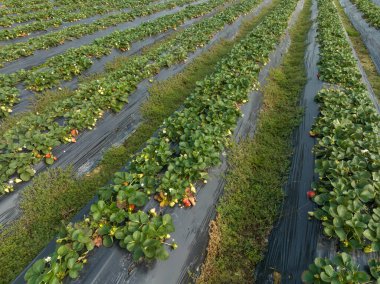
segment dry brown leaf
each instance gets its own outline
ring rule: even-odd
[[[188,198],[190,202],[194,207],[196,204],[196,198],[194,197],[190,197]]]
[[[102,237],[101,236],[97,236],[93,241],[95,246],[98,247],[102,246]]]
[[[124,201],[117,201],[116,204],[119,209],[125,209],[127,207],[127,203],[124,199]]]

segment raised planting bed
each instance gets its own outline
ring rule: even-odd
[[[319,177],[318,181],[313,186],[315,194],[310,195],[319,208],[309,214],[322,221],[323,231],[327,237],[339,240],[339,250],[351,253],[362,267],[372,257],[378,258],[380,247],[378,231],[380,212],[378,207],[379,201],[380,181],[378,175],[380,167],[379,151],[380,147],[379,128],[380,116],[374,104],[376,100],[370,96],[362,80],[362,75],[358,68],[358,63],[354,55],[336,8],[332,1],[318,0],[319,13],[318,17],[320,52],[321,57],[319,65],[320,69],[319,78],[330,84],[318,93],[317,98],[321,108],[320,115],[309,135],[317,138],[317,144],[314,149],[316,157],[316,171]],[[367,283],[371,281],[369,274],[357,271],[356,265],[351,264],[351,258],[344,254],[338,255],[333,261],[318,259],[314,263],[304,275],[304,280],[308,283],[333,283],[337,281],[341,283]],[[334,270],[333,265],[339,267]],[[372,273],[373,278],[377,276]]]

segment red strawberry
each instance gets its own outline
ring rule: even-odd
[[[72,130],[71,131],[71,135],[73,136],[77,136],[78,134],[78,130],[74,129]]]
[[[134,204],[130,204],[128,208],[129,208],[130,211],[133,211],[135,209],[135,205]]]
[[[51,158],[51,154],[49,153],[48,152],[45,156],[45,158]]]
[[[308,191],[307,193],[307,197],[310,199],[314,197],[316,195],[315,191]]]
[[[183,205],[186,207],[190,207],[191,205],[191,203],[189,199],[188,198],[184,198],[183,201]]]

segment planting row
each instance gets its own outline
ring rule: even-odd
[[[21,14],[11,15],[4,16],[0,18],[0,26],[11,27],[15,23],[21,23],[34,20],[40,23],[42,22],[46,22],[46,27],[60,25],[63,21],[69,22],[76,21],[93,15],[106,13],[113,10],[121,9],[139,5],[139,4],[134,1],[128,0],[117,1],[113,0],[108,1],[105,3],[99,0],[92,1],[86,0],[82,0],[62,7],[55,8],[50,1],[50,9],[44,9],[40,11],[36,11],[31,13],[26,12]],[[28,32],[26,28],[25,33]]]
[[[14,15],[27,13],[42,10],[49,10],[53,8],[54,7],[54,3],[49,1],[48,2],[42,3],[38,3],[29,5],[15,6],[11,4],[4,4],[3,2],[3,7],[0,11],[0,16],[3,17],[7,15],[14,14]]]
[[[132,42],[142,39],[146,37],[156,35],[182,24],[187,20],[201,16],[210,12],[217,7],[226,3],[226,1],[218,0],[213,0],[206,3],[187,7],[183,10],[174,14],[161,17],[153,21],[144,23],[134,28],[122,31],[116,31],[105,37],[96,39],[93,43],[76,48],[69,49],[64,53],[53,57],[49,59],[43,64],[35,67],[29,70],[21,70],[15,73],[1,76],[0,85],[2,92],[0,96],[0,102],[1,106],[0,113],[0,117],[7,116],[12,110],[12,106],[19,101],[19,95],[20,91],[15,87],[18,83],[23,82],[27,88],[36,91],[41,91],[58,86],[62,80],[69,80],[90,68],[93,63],[93,59],[101,57],[111,53],[112,49],[116,48],[122,51],[128,50]],[[180,5],[186,4],[193,0],[174,0],[168,3]]]
[[[40,12],[35,14],[26,14],[19,17],[21,21],[21,17],[28,18],[35,17],[38,21],[17,26],[11,29],[6,29],[0,30],[0,40],[8,40],[20,37],[28,36],[31,32],[47,30],[49,28],[57,28],[66,22],[73,22],[93,16],[100,15],[113,11],[115,11],[131,7],[136,8],[147,5],[150,1],[140,1],[136,4],[129,0],[125,0],[121,2],[119,1],[97,5],[93,5],[96,3],[85,3],[72,5],[72,6],[56,10]],[[0,19],[0,24],[4,25],[4,21],[9,21],[9,19],[4,18]]]
[[[121,13],[109,16],[88,24],[81,24],[65,28],[61,30],[49,33],[38,37],[32,38],[25,42],[14,43],[4,46],[0,51],[0,66],[4,66],[4,63],[13,61],[22,57],[33,55],[36,50],[47,49],[64,44],[65,41],[77,39],[82,37],[124,22],[128,22],[140,17],[146,16],[167,9],[174,8],[177,1],[170,1],[164,3],[139,7],[129,12]],[[185,3],[194,2],[194,0],[190,1],[179,1],[179,3]],[[146,0],[141,3],[146,3],[150,0]]]
[[[196,204],[194,183],[200,179],[206,180],[208,168],[220,163],[220,156],[240,115],[239,105],[245,101],[249,92],[256,87],[260,68],[268,61],[270,53],[279,41],[287,26],[289,18],[297,3],[295,0],[281,2],[246,38],[234,46],[229,55],[218,63],[215,73],[200,82],[194,92],[185,102],[184,108],[166,120],[161,127],[157,138],[150,139],[144,149],[134,157],[126,172],[115,173],[114,184],[100,190],[99,195],[100,201],[92,205],[90,214],[83,222],[69,226],[64,237],[59,239],[57,249],[51,257],[37,261],[27,273],[25,279],[30,283],[35,283],[43,279],[47,281],[60,281],[67,274],[75,278],[85,262],[89,251],[97,244],[108,246],[118,239],[120,246],[133,253],[134,259],[138,260],[142,257],[149,259],[156,258],[167,259],[168,254],[162,246],[168,243],[175,250],[176,244],[163,241],[171,236],[164,234],[174,229],[169,215],[162,216],[162,221],[156,221],[157,216],[154,209],[150,210],[148,215],[140,211],[136,213],[127,213],[147,204],[150,195],[155,194],[155,198],[160,202],[161,207],[173,206],[180,201],[186,208]],[[159,227],[169,225],[160,230]]]
[[[78,3],[82,3],[87,0],[58,0],[53,1],[45,0],[40,1],[32,0],[33,1],[27,0],[14,0],[12,1],[2,1],[2,8],[0,12],[0,16],[3,16],[11,14],[22,14],[35,11],[41,10],[50,9],[54,7],[57,8],[70,5],[74,5]],[[96,3],[100,0],[95,0],[94,3]]]
[[[316,156],[316,171],[319,176],[319,181],[313,187],[317,194],[313,199],[319,206],[318,210],[308,213],[322,221],[325,235],[329,237],[335,237],[339,240],[341,250],[348,251],[355,249],[362,249],[367,253],[380,250],[380,197],[380,150],[379,127],[380,117],[372,103],[364,85],[344,29],[333,1],[319,0],[319,12],[318,19],[319,33],[318,38],[320,46],[319,78],[332,86],[322,89],[315,98],[320,104],[320,114],[313,129],[310,134],[317,137],[317,144],[314,149]],[[302,275],[303,283],[376,283],[380,281],[380,260],[373,259],[368,261],[369,273],[359,270],[359,266],[354,263],[349,255],[345,253],[338,253],[332,260],[328,259],[317,258]]]
[[[21,5],[25,5],[27,7],[32,7],[32,8],[37,5],[42,5],[45,3],[49,2],[51,1],[43,0],[24,0],[26,1],[18,0],[4,0],[6,1],[2,1],[2,5],[3,5],[5,9],[12,8],[17,8],[23,6]],[[56,2],[55,0],[54,2]]]
[[[368,21],[368,23],[378,29],[380,29],[380,6],[376,5],[372,0],[351,0],[352,2],[356,4],[357,8],[363,13],[363,17]]]
[[[30,114],[22,119],[14,126],[3,133],[0,142],[0,176],[1,182],[7,182],[11,176],[18,178],[10,180],[7,184],[2,183],[1,194],[11,191],[13,187],[13,182],[28,181],[34,174],[33,165],[44,159],[46,163],[51,164],[55,161],[51,152],[52,148],[63,143],[75,142],[75,135],[78,130],[94,127],[98,118],[108,109],[119,111],[127,101],[129,94],[133,92],[139,82],[156,74],[163,68],[185,60],[189,52],[193,52],[197,47],[207,43],[214,34],[222,29],[226,23],[230,23],[242,13],[256,5],[257,0],[250,0],[232,6],[210,18],[205,20],[178,34],[175,38],[164,41],[156,48],[141,56],[136,56],[120,65],[117,70],[107,72],[103,77],[81,84],[72,96],[64,100],[53,103],[42,113]]]
[[[380,151],[380,116],[377,112],[361,80],[361,76],[336,8],[331,0],[318,0],[319,8],[318,22],[319,32],[318,39],[320,46],[320,79],[334,85],[320,91],[317,96],[317,100],[320,104],[320,114],[310,135],[317,137],[317,144],[314,149],[316,156],[316,171],[320,177],[314,188],[317,194],[313,199],[320,207],[314,212],[309,214],[322,221],[324,232],[328,237],[338,237],[342,250],[363,249],[366,253],[380,250]]]
[[[26,22],[46,20],[53,19],[53,18],[63,16],[65,12],[70,13],[76,11],[80,11],[81,8],[86,8],[86,3],[88,6],[88,0],[81,0],[83,1],[78,1],[78,5],[72,5],[60,7],[55,7],[54,3],[49,1],[46,3],[39,3],[32,5],[23,5],[16,7],[9,8],[6,6],[2,10],[2,15],[0,19],[0,26],[7,27],[11,27],[13,24]]]

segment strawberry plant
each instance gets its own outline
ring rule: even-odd
[[[354,264],[350,256],[346,253],[342,253],[337,255],[331,260],[324,258],[316,258],[313,264],[309,265],[308,270],[303,273],[302,278],[303,283],[338,283],[342,284],[357,283],[369,283],[370,277],[367,273],[363,271],[359,271],[358,266]]]
[[[57,240],[57,247],[54,253],[44,259],[37,260],[25,275],[25,280],[29,283],[60,283],[67,275],[71,278],[77,278],[87,260],[89,252],[95,248],[100,246],[111,247],[116,239],[118,240],[121,247],[126,249],[133,254],[134,261],[138,261],[143,258],[166,260],[169,255],[164,246],[176,247],[175,243],[167,243],[167,239],[171,236],[168,234],[174,231],[172,219],[170,215],[159,216],[153,212],[149,214],[139,211],[135,213],[127,212],[123,209],[116,208],[114,201],[108,204],[100,201],[92,206],[102,209],[101,218],[96,217],[93,212],[98,213],[99,211],[92,209],[90,216],[83,221],[75,224],[70,224],[64,228]]]
[[[6,87],[0,87],[0,117],[5,117],[9,115],[12,111],[11,107],[20,101],[18,94],[19,92],[17,88],[5,86]]]
[[[372,259],[371,258],[368,263],[371,275],[374,279],[377,279],[377,283],[379,283],[380,279],[380,260]]]
[[[148,259],[156,259],[163,260],[167,259],[169,255],[162,245],[165,240],[171,236],[167,234],[174,231],[174,227],[172,221],[171,216],[167,214],[162,217],[154,216],[150,219],[148,214],[141,211],[134,215],[131,213],[128,224],[123,227],[115,231],[115,237],[120,240],[120,246],[131,252],[135,261],[139,260],[142,256]],[[161,238],[155,238],[158,234]]]

